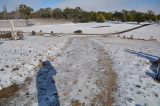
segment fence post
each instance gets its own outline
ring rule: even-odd
[[[14,25],[13,20],[10,21],[11,25],[12,31],[11,30],[12,39],[17,39],[17,31],[14,30]]]

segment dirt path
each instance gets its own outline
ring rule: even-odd
[[[88,106],[92,105],[93,106],[111,106],[113,102],[114,99],[112,94],[115,86],[116,78],[116,74],[113,72],[112,67],[112,62],[109,56],[102,46],[92,41],[87,38],[71,38],[68,43],[65,47],[62,53],[62,55],[58,60],[59,67],[55,69],[57,69],[57,76],[55,80],[57,84],[57,89],[59,93],[60,100],[60,104],[64,106],[70,106],[68,105],[77,106],[84,105]]]

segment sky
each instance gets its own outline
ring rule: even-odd
[[[149,10],[155,11],[154,12],[159,14],[160,12],[160,0],[0,0],[0,10],[4,9],[3,8],[3,5],[7,5],[6,6],[8,10],[8,11],[15,10],[16,6],[17,8],[19,4],[25,4],[31,7],[35,10],[37,10],[41,8],[51,7],[52,8],[61,8],[63,9],[67,7],[71,7],[73,8],[78,6],[85,10],[90,11],[103,11],[112,12],[118,10],[116,11],[121,11],[122,9],[131,10],[135,10],[145,12]]]

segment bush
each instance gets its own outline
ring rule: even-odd
[[[141,23],[139,22],[144,22],[145,20],[144,14],[139,12],[137,12],[134,17],[136,22],[139,24]]]
[[[96,21],[99,22],[104,22],[105,20],[105,16],[104,18],[103,14],[97,14]]]
[[[34,31],[32,31],[32,35],[36,35],[36,32]]]
[[[132,34],[130,37],[130,39],[134,39]]]

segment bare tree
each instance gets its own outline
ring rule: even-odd
[[[20,18],[19,8],[17,7],[15,8],[16,12],[15,10],[15,16],[13,17],[17,18]]]
[[[7,13],[7,9],[6,5],[3,5],[3,15],[4,19],[8,19]]]

